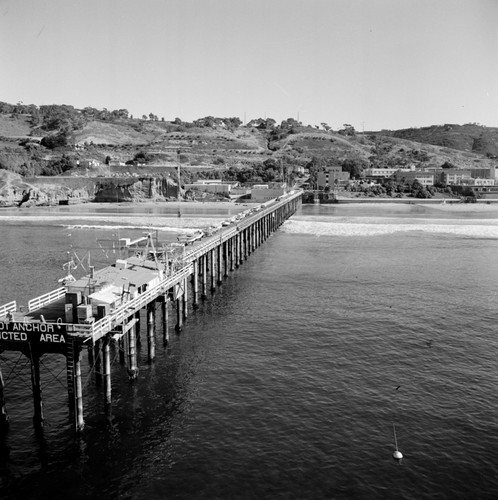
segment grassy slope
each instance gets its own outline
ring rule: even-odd
[[[177,161],[177,149],[182,153],[182,165],[200,168],[216,165],[221,167],[250,165],[268,158],[293,158],[295,163],[304,165],[313,157],[339,162],[345,159],[358,159],[368,163],[369,159],[397,165],[439,166],[448,161],[461,168],[492,166],[496,162],[485,155],[498,153],[498,130],[474,125],[447,125],[397,131],[385,131],[349,137],[308,127],[302,127],[297,131],[269,144],[266,132],[253,128],[241,127],[233,132],[225,129],[197,128],[187,128],[167,122],[154,122],[134,120],[127,120],[113,123],[97,121],[90,122],[74,133],[74,141],[78,144],[94,144],[70,153],[81,159],[93,158],[103,162],[107,156],[126,162],[141,150],[151,154],[156,164],[175,166]],[[31,132],[28,117],[20,116],[0,115],[0,159],[12,158],[12,151],[6,156],[6,148],[23,151],[18,139],[27,137]],[[42,148],[45,154],[50,152]]]

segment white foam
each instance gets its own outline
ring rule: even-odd
[[[443,223],[399,222],[399,218],[397,223],[361,222],[342,222],[315,220],[308,218],[308,220],[297,220],[291,219],[285,222],[282,227],[284,232],[296,234],[306,234],[318,236],[342,236],[346,237],[357,236],[361,236],[365,237],[372,236],[392,234],[400,232],[411,232],[416,231],[428,233],[443,233],[468,237],[493,238],[498,238],[498,224],[494,221],[479,221],[479,224],[459,221]]]
[[[183,231],[205,227],[218,224],[223,220],[223,217],[183,217],[169,216],[131,215],[127,216],[121,215],[117,216],[84,214],[78,215],[79,214],[61,215],[44,215],[41,217],[38,215],[0,215],[0,221],[19,223],[34,222],[38,222],[47,225],[62,225],[70,229],[149,229],[165,231]]]

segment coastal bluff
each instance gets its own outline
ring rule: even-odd
[[[178,190],[177,184],[169,178],[152,176],[120,178],[90,177],[23,177],[12,172],[0,170],[0,207],[29,206],[44,206],[57,205],[61,202],[127,202],[164,201],[176,199]]]

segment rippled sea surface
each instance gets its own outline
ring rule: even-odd
[[[103,388],[95,385],[85,355],[84,378],[85,430],[79,437],[74,434],[67,405],[64,358],[49,354],[41,362],[46,425],[42,436],[33,431],[29,368],[26,359],[5,351],[0,356],[11,426],[0,442],[0,498],[232,499],[441,498],[447,499],[495,498],[498,487],[498,335],[498,210],[410,205],[381,207],[342,205],[331,207],[305,206],[248,258],[189,318],[182,333],[165,345],[158,331],[155,361],[149,364],[145,340],[140,349],[140,376],[130,385],[116,350],[113,355],[113,405],[105,412]],[[91,209],[79,215],[47,211],[43,217],[21,217],[13,212],[0,212],[0,250],[2,255],[0,305],[16,298],[20,303],[56,287],[67,252],[76,252],[82,260],[89,249],[96,265],[115,258],[109,246],[95,244],[110,234],[140,233],[149,226],[162,231],[158,238],[173,238],[176,230],[207,225],[226,216],[226,212],[192,213],[181,222],[160,213],[142,215],[143,209],[124,209],[103,214]],[[398,445],[404,456],[400,463],[393,460],[395,423]]]

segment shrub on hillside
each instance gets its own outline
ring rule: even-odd
[[[41,138],[41,145],[50,149],[54,149],[60,147],[66,147],[68,144],[68,140],[66,132],[60,132],[57,134],[48,136]]]

